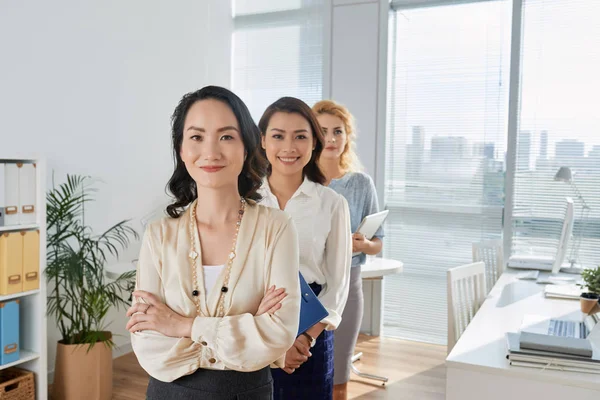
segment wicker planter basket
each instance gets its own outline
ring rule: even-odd
[[[34,374],[29,371],[17,368],[9,368],[4,370],[0,370],[0,400],[35,400],[35,393]]]

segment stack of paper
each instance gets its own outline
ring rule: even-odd
[[[507,358],[512,366],[516,366],[530,368],[567,371],[585,373],[600,374],[600,356],[595,352],[592,357],[579,356],[547,351],[524,349],[520,347],[520,333],[512,333],[510,332],[506,334],[508,351]]]
[[[559,298],[568,299],[579,299],[583,289],[575,284],[568,284],[566,285],[546,285],[544,291],[545,297]]]

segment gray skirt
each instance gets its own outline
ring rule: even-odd
[[[351,273],[348,298],[342,316],[342,320],[339,326],[334,332],[334,385],[342,384],[348,382],[350,378],[350,373],[351,359],[354,353],[357,340],[363,316],[364,302],[362,287],[361,270],[361,266],[352,266]]]
[[[273,383],[270,368],[266,367],[258,371],[252,372],[241,372],[229,370],[221,370],[199,369],[195,372],[171,382],[163,382],[150,377],[146,400],[269,400],[273,400]]]

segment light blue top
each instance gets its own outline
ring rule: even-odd
[[[362,172],[349,172],[339,179],[333,179],[328,186],[343,196],[347,200],[350,212],[352,233],[355,232],[365,216],[375,213],[379,211],[377,194],[373,180],[370,176]],[[363,265],[366,261],[366,255],[363,253],[352,257],[352,267],[356,266]],[[383,225],[376,233],[374,237],[383,238],[384,236]]]

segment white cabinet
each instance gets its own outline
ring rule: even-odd
[[[0,366],[0,370],[13,366],[29,370],[35,373],[36,400],[44,400],[48,399],[47,386],[47,364],[46,281],[44,271],[46,267],[46,228],[45,185],[46,181],[45,166],[45,160],[37,158],[24,158],[6,157],[0,153],[0,164],[4,170],[4,178],[0,178],[0,196],[1,206],[17,207],[16,213],[11,209],[10,215],[5,215],[4,225],[0,226],[0,234],[7,232],[39,232],[39,249],[33,249],[24,256],[39,257],[39,271],[28,271],[31,276],[36,272],[39,279],[39,288],[32,289],[26,286],[24,291],[7,295],[0,295],[0,303],[18,298],[20,305],[20,330],[19,335],[20,343],[20,359],[15,362]],[[9,224],[5,223],[7,217]],[[7,193],[6,188],[10,189]]]

